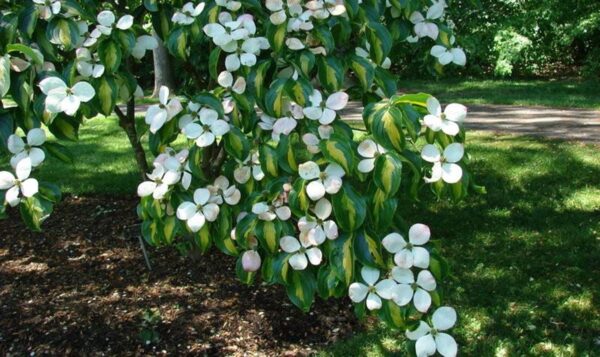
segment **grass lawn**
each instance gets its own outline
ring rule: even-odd
[[[552,356],[591,356],[600,350],[600,280],[600,151],[597,147],[505,135],[474,133],[469,138],[467,147],[472,157],[471,165],[480,184],[486,185],[488,195],[470,196],[466,202],[456,206],[445,203],[405,204],[402,208],[409,221],[426,223],[431,226],[435,238],[440,239],[453,268],[453,278],[447,287],[446,302],[457,308],[460,318],[458,326],[453,332],[461,346],[462,355],[479,356],[547,355]],[[89,120],[81,129],[80,142],[67,144],[77,155],[75,164],[67,165],[50,158],[36,176],[59,184],[66,193],[134,194],[138,178],[125,134],[118,127],[114,118]],[[377,356],[405,354],[402,333],[367,324],[368,331],[320,352],[324,355],[358,355]]]
[[[525,105],[559,107],[600,109],[600,81],[554,80],[550,81],[532,80],[445,80],[436,81],[426,80],[421,81],[417,80],[400,81],[399,88],[410,92],[421,91],[437,96],[444,102],[456,101],[467,104],[502,104]]]

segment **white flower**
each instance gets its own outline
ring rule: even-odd
[[[410,268],[414,266],[419,268],[426,269],[429,267],[430,256],[428,250],[421,246],[425,244],[430,240],[430,231],[429,227],[423,224],[414,224],[409,230],[409,242],[405,241],[401,234],[395,233],[388,234],[382,241],[383,245],[388,252],[395,254],[394,261],[400,268]]]
[[[319,145],[321,140],[325,140],[329,139],[334,130],[332,126],[326,125],[320,125],[318,129],[319,136],[311,133],[304,134],[302,138],[303,141],[307,147],[307,149],[310,153],[315,154],[320,152],[320,148]]]
[[[5,194],[5,201],[13,208],[21,202],[19,196],[21,193],[23,197],[33,197],[38,191],[38,180],[29,177],[32,167],[31,160],[27,157],[17,163],[15,168],[16,178],[12,173],[5,171],[0,172],[0,190],[7,190]]]
[[[300,231],[300,241],[306,241],[312,245],[320,245],[327,239],[332,240],[338,238],[338,226],[332,219],[328,219],[332,212],[332,206],[329,200],[325,198],[321,198],[312,210],[316,216],[316,218],[305,216],[300,218],[298,222],[298,227]]]
[[[7,142],[8,149],[13,155],[10,162],[13,167],[16,167],[17,163],[26,158],[30,159],[32,168],[40,165],[45,158],[45,152],[40,148],[46,140],[46,134],[42,129],[34,128],[27,133],[26,142],[19,136],[15,134],[10,135]]]
[[[184,149],[179,152],[177,152],[171,148],[166,148],[165,152],[162,153],[157,156],[154,161],[154,165],[161,165],[168,171],[172,171],[181,173],[181,182],[182,186],[187,190],[191,184],[192,177],[188,162],[187,161],[189,154],[189,150]]]
[[[310,181],[306,187],[306,192],[309,198],[314,201],[317,201],[323,197],[326,193],[331,194],[337,193],[342,188],[342,178],[345,174],[343,168],[337,164],[333,163],[329,164],[323,172],[321,172],[319,167],[314,161],[309,161],[299,165],[299,176],[305,180]]]
[[[366,305],[369,310],[376,310],[381,308],[382,304],[381,298],[388,300],[392,298],[394,290],[397,284],[391,279],[385,279],[378,282],[380,275],[380,270],[366,266],[361,269],[361,275],[363,280],[366,284],[355,282],[349,286],[349,296],[352,301],[356,303],[362,302],[366,297]]]
[[[241,49],[234,52],[228,55],[225,60],[225,66],[227,71],[232,72],[237,71],[241,65],[251,67],[255,65],[257,61],[257,55],[260,54],[261,49],[268,49],[270,46],[267,39],[263,37],[247,38],[242,44]]]
[[[44,20],[48,20],[54,15],[60,14],[61,8],[61,0],[32,0],[37,5],[40,12],[39,17]]]
[[[292,50],[301,50],[305,48],[305,46],[301,40],[295,37],[290,37],[286,39],[285,43],[288,48]]]
[[[452,48],[448,49],[446,46],[436,45],[431,48],[430,54],[438,59],[439,63],[443,65],[446,65],[452,62],[453,63],[460,66],[464,66],[466,63],[466,56],[463,50],[459,47]]]
[[[394,267],[392,270],[392,276],[395,281],[399,283],[394,293],[393,298],[394,302],[400,306],[405,306],[412,300],[416,309],[422,313],[426,313],[430,306],[432,300],[429,291],[435,290],[437,285],[434,276],[427,270],[420,271],[415,282],[414,273],[409,269],[398,267]]]
[[[179,100],[176,98],[169,100],[170,91],[166,86],[162,86],[159,91],[159,100],[160,104],[150,106],[146,113],[145,120],[146,124],[150,125],[150,132],[155,133],[168,121],[169,121],[183,110],[182,106]]]
[[[240,9],[241,8],[241,4],[239,1],[229,0],[215,0],[216,4],[222,7],[224,7],[228,9],[230,11],[234,11],[234,12]]]
[[[240,76],[234,82],[232,73],[226,71],[222,71],[219,75],[217,79],[218,84],[222,87],[231,90],[236,93],[241,94],[245,93],[246,87],[246,82],[244,77]]]
[[[345,92],[337,92],[330,95],[325,102],[323,102],[322,95],[318,90],[315,90],[309,97],[312,106],[303,109],[304,115],[308,118],[314,120],[318,120],[320,124],[327,125],[333,122],[337,116],[336,112],[346,107],[349,97]]]
[[[421,321],[419,327],[413,331],[406,331],[407,338],[416,341],[416,355],[420,357],[423,356],[430,356],[436,353],[436,349],[443,357],[453,357],[457,355],[458,346],[453,337],[446,333],[442,332],[451,328],[455,325],[457,317],[456,311],[453,308],[444,306],[439,308],[433,313],[432,320],[433,329],[426,322]]]
[[[346,11],[343,0],[311,0],[306,3],[305,6],[308,9],[312,11],[312,17],[319,19],[327,19],[331,13],[332,16],[338,16],[344,14]]]
[[[142,35],[137,38],[136,43],[131,53],[134,58],[141,59],[145,56],[146,51],[153,50],[158,47],[158,42],[153,36],[147,35]]]
[[[467,112],[467,108],[460,104],[453,103],[448,105],[443,112],[439,101],[433,97],[427,99],[427,107],[429,114],[424,117],[424,122],[427,127],[436,132],[442,130],[446,135],[454,136],[458,134],[461,129],[457,123],[461,123],[466,118]]]
[[[252,212],[257,215],[259,219],[266,221],[272,221],[277,218],[282,221],[288,220],[291,216],[291,211],[289,207],[284,205],[284,201],[279,197],[273,201],[271,205],[266,202],[260,202],[253,204],[252,208]]]
[[[234,177],[236,181],[241,184],[245,184],[252,177],[257,181],[261,181],[265,175],[260,164],[258,152],[253,152],[234,170]]]
[[[367,173],[371,172],[374,168],[376,158],[380,155],[386,153],[386,149],[381,146],[370,139],[362,141],[359,145],[357,150],[360,156],[364,158],[358,163],[358,169],[360,172]]]
[[[243,253],[242,258],[242,266],[245,272],[257,272],[261,265],[261,258],[259,254],[254,250],[248,250]]]
[[[272,24],[276,25],[280,25],[286,21],[287,17],[284,7],[284,0],[266,0],[265,3],[267,9],[271,11],[270,20]]]
[[[164,198],[170,187],[178,182],[181,176],[179,172],[172,170],[166,170],[164,166],[158,163],[156,163],[152,173],[146,175],[151,180],[142,182],[137,189],[138,196],[143,197],[152,195],[154,199],[159,200]]]
[[[442,155],[436,145],[428,144],[424,146],[421,153],[421,157],[426,161],[433,163],[432,174],[431,178],[424,178],[427,183],[437,182],[441,179],[446,182],[452,184],[459,182],[462,177],[462,168],[456,163],[460,161],[464,154],[464,148],[462,144],[458,143],[452,143],[446,147]]]
[[[209,202],[211,195],[210,191],[205,188],[196,189],[193,196],[194,202],[185,201],[181,203],[177,209],[176,215],[180,220],[185,221],[187,225],[192,232],[198,232],[204,225],[206,221],[213,222],[217,219],[220,210],[218,204]]]
[[[39,85],[43,93],[47,96],[45,100],[45,110],[51,113],[58,113],[63,112],[69,116],[73,116],[79,108],[81,103],[90,101],[96,94],[94,89],[88,82],[78,82],[71,89],[66,85],[64,81],[57,77],[48,77],[41,81]]]
[[[434,2],[434,4],[428,9],[427,14],[425,19],[420,12],[413,12],[410,17],[410,21],[414,24],[414,30],[416,35],[420,38],[425,37],[429,37],[434,40],[436,40],[439,34],[439,29],[437,25],[432,21],[440,18],[443,16],[445,4],[444,1]]]
[[[316,266],[320,264],[322,260],[322,253],[320,249],[316,247],[309,248],[310,246],[291,236],[283,236],[280,241],[280,247],[285,252],[291,254],[291,256],[288,261],[291,267],[295,270],[304,270],[308,266],[308,262]]]
[[[218,114],[214,109],[202,108],[200,111],[200,123],[193,122],[186,125],[182,131],[189,139],[195,139],[197,147],[206,147],[211,145],[215,142],[217,137],[226,134],[230,129],[229,124],[225,121],[218,118]]]
[[[202,28],[205,34],[213,40],[214,44],[220,47],[227,52],[233,52],[238,49],[238,45],[237,41],[247,39],[256,32],[256,27],[252,17],[243,15],[234,21],[229,13],[221,13],[219,16],[219,23],[209,23]]]
[[[281,134],[285,135],[289,135],[297,126],[297,122],[296,118],[289,116],[282,117],[277,119],[269,116],[265,114],[262,114],[259,123],[259,127],[267,131],[272,129],[272,139],[278,142]]]
[[[104,73],[105,69],[104,65],[97,59],[97,56],[92,56],[91,52],[86,48],[78,48],[76,51],[76,67],[78,72],[84,77],[90,77],[97,78],[101,77]]]
[[[241,198],[241,192],[237,189],[235,185],[230,186],[229,181],[225,176],[220,176],[215,179],[214,184],[207,187],[211,194],[210,202],[215,203],[221,206],[224,202],[230,205],[234,205],[238,204]]]
[[[130,29],[133,25],[134,18],[130,15],[125,15],[120,18],[115,25],[116,18],[113,12],[106,10],[99,13],[97,17],[98,24],[95,28],[102,34],[107,36],[111,35],[113,28],[115,27],[120,30],[126,30]]]
[[[172,22],[183,25],[188,25],[192,24],[195,20],[195,18],[201,14],[205,6],[204,2],[199,3],[195,8],[193,2],[187,2],[180,11],[177,11],[172,17]]]

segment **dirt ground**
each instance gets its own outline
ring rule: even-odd
[[[145,264],[137,236],[135,208],[136,199],[100,197],[88,198],[69,197],[64,200],[44,225],[44,233],[31,233],[16,219],[14,210],[12,219],[0,221],[0,355],[115,355],[165,354],[222,355],[306,355],[327,344],[350,335],[361,328],[354,316],[349,300],[317,302],[310,313],[304,314],[289,302],[284,290],[278,286],[255,285],[248,287],[236,281],[234,259],[215,250],[196,261],[183,257],[173,248],[149,251],[153,270],[149,272]],[[144,312],[152,311],[158,322],[144,322]],[[157,337],[154,343],[146,344],[139,333]]]

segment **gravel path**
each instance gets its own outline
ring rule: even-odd
[[[526,107],[507,105],[468,105],[469,113],[465,124],[468,129],[475,130],[538,136],[549,138],[600,144],[600,111],[580,109],[566,109],[542,107]],[[347,120],[362,120],[362,106],[357,102],[351,102],[342,113],[342,117]],[[148,106],[142,105],[138,107],[138,112],[145,112]]]

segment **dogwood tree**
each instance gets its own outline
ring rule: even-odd
[[[426,94],[397,94],[394,54],[411,46],[422,47],[426,65],[439,71],[446,64],[464,65],[465,57],[445,20],[445,0],[255,0],[179,1],[11,0],[3,3],[0,21],[0,133],[6,152],[6,170],[0,172],[0,215],[6,216],[7,206],[19,207],[22,218],[32,229],[39,230],[61,194],[54,184],[36,180],[35,171],[49,154],[64,161],[73,159],[59,141],[46,139],[48,131],[58,140],[76,140],[79,126],[96,116],[116,114],[134,149],[139,167],[148,174],[138,187],[141,234],[152,246],[174,245],[183,251],[208,252],[213,245],[221,252],[237,257],[236,274],[245,283],[252,284],[259,276],[266,284],[283,284],[292,303],[307,312],[316,299],[350,297],[358,315],[375,314],[391,326],[406,330],[418,355],[457,355],[457,343],[447,332],[456,322],[456,311],[442,304],[442,290],[448,267],[432,239],[437,237],[424,223],[408,224],[397,207],[429,189],[439,198],[463,199],[473,185],[465,160],[463,121],[468,110],[460,104],[450,104],[443,112],[439,101]],[[155,32],[188,75],[180,88],[161,88],[158,103],[147,108],[144,121],[154,162],[148,170],[139,132],[135,122],[135,99],[141,95],[139,61],[159,44],[151,32]],[[363,124],[344,121],[344,110],[351,99],[363,102]]]

